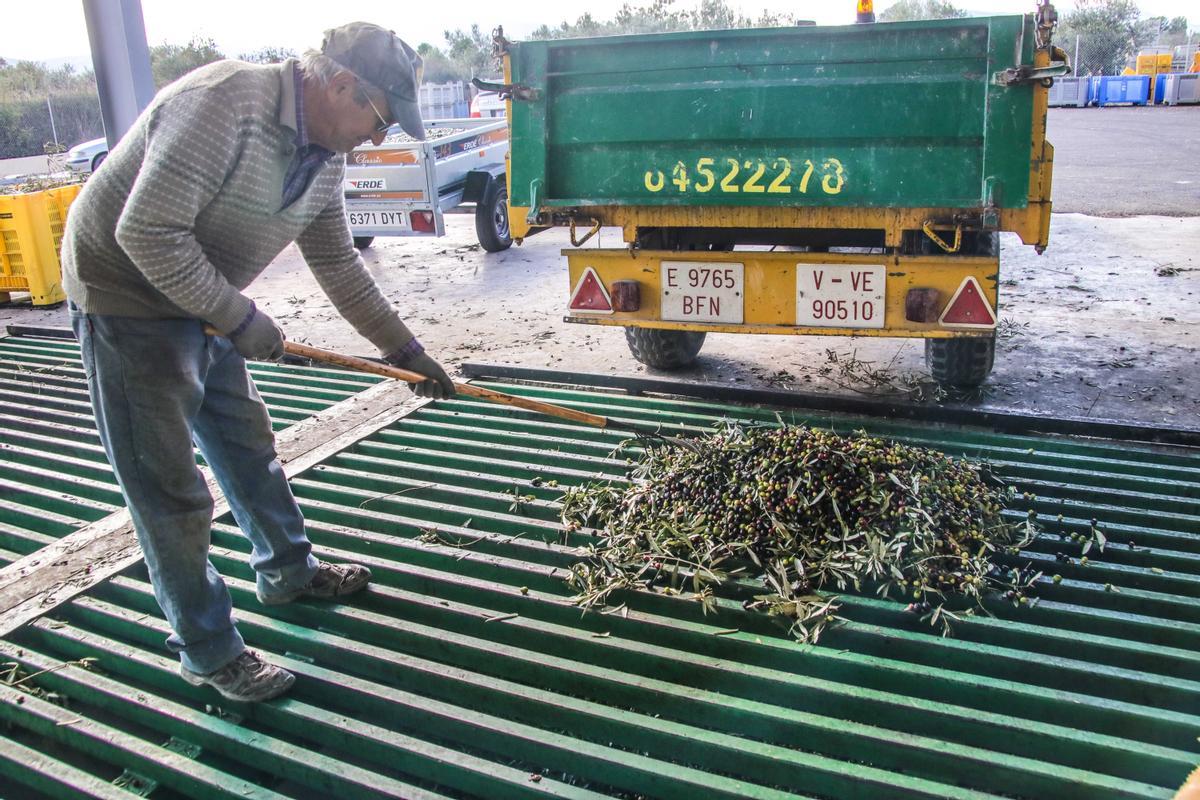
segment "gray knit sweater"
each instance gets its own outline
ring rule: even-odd
[[[258,66],[229,61],[206,65],[159,92],[71,205],[62,250],[64,287],[71,300],[85,312],[145,318],[197,318],[227,332],[238,327],[252,306],[241,291],[292,241],[296,241],[315,278],[343,317],[386,355],[401,348],[413,337],[377,287],[353,246],[343,204],[344,158],[334,158],[316,172],[307,191],[288,207],[281,209],[283,180],[295,148],[296,109],[291,60],[279,65]]]

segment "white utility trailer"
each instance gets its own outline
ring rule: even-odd
[[[467,203],[475,203],[476,230],[481,246],[491,253],[511,247],[505,177],[505,159],[509,145],[506,119],[466,119],[426,120],[426,141],[415,141],[395,126],[379,146],[365,145],[347,155],[345,190],[347,212],[355,243],[360,249],[370,246],[376,236],[444,236],[444,213]]]

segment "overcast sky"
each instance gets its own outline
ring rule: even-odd
[[[149,44],[183,43],[196,34],[214,38],[224,53],[232,56],[270,46],[288,47],[298,52],[318,44],[323,30],[352,20],[365,20],[392,28],[414,47],[423,42],[444,46],[443,31],[478,24],[485,32],[501,23],[510,38],[520,38],[541,24],[575,20],[585,9],[598,19],[608,19],[627,0],[596,0],[557,4],[558,11],[550,18],[540,12],[541,3],[505,3],[464,0],[440,3],[387,0],[341,0],[317,3],[305,0],[141,0]],[[5,1],[0,36],[0,56],[11,60],[24,59],[46,61],[90,55],[81,0],[38,0],[22,2]],[[763,9],[814,20],[819,24],[842,24],[854,20],[855,0],[804,0],[788,3],[775,0],[731,0],[730,4],[749,16],[757,16]],[[1191,29],[1200,29],[1200,3],[1195,0],[1140,0],[1143,16],[1188,16]],[[1036,0],[956,0],[955,5],[983,13],[1022,13],[1034,10]],[[694,8],[699,0],[676,0],[676,8]],[[887,7],[893,0],[876,0],[877,13]],[[1058,5],[1061,15],[1074,5],[1066,0]],[[648,1],[628,0],[633,5],[647,5]]]

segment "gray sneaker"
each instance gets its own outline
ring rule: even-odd
[[[265,595],[260,591],[256,592],[259,601],[265,605],[280,605],[289,603],[301,597],[328,599],[350,595],[362,591],[371,579],[372,573],[366,566],[355,564],[337,564],[321,561],[318,564],[318,569],[309,583],[302,587],[276,595]]]
[[[206,674],[195,673],[180,665],[180,675],[189,683],[196,686],[211,685],[226,699],[242,702],[258,702],[268,700],[283,694],[291,687],[295,679],[293,674],[264,660],[254,651],[247,649],[229,663],[214,672]]]

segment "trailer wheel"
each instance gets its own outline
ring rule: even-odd
[[[477,204],[475,221],[478,240],[486,252],[499,252],[510,248],[513,241],[510,230],[507,201],[508,197],[507,189],[503,182],[493,179],[485,191],[482,202]]]
[[[624,327],[628,347],[636,360],[647,366],[664,370],[680,369],[694,363],[705,341],[706,333],[701,332],[634,327]]]
[[[993,369],[995,353],[995,336],[984,338],[925,339],[925,358],[927,367],[935,381],[944,387],[958,389],[972,389],[981,385]],[[964,232],[961,253],[968,255],[997,257],[1000,251],[999,235],[994,231]],[[919,231],[915,231],[912,236],[917,237],[917,253],[935,254],[939,251],[935,244]]]
[[[375,238],[374,236],[357,236],[353,237],[353,246],[360,251],[369,248],[372,244]]]
[[[925,357],[927,366],[934,380],[948,388],[974,388],[983,383],[993,368],[995,352],[995,336],[985,338],[925,339]]]

